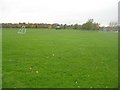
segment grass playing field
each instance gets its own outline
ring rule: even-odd
[[[2,30],[0,26],[0,90],[2,87]]]
[[[38,29],[27,29],[27,33],[25,34],[17,34],[18,29],[3,29],[3,87],[6,88],[10,87],[13,88],[47,88],[113,88],[118,87],[118,33],[110,32],[98,32],[90,31],[92,32],[85,31],[85,32],[78,30],[60,30]]]

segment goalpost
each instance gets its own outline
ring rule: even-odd
[[[26,33],[26,29],[25,26],[22,26],[20,30],[19,28],[19,31],[17,33],[21,34],[25,34]]]

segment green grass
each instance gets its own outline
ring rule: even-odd
[[[2,87],[2,29],[0,27],[0,90]]]
[[[109,32],[92,32],[94,31],[89,32],[85,32],[78,30],[58,30],[36,29],[27,29],[27,33],[25,34],[17,34],[18,29],[3,29],[3,87],[8,88],[29,88],[83,88],[113,88],[118,87],[118,35],[117,33]],[[30,69],[31,65],[33,67]],[[35,72],[38,71],[38,73]]]

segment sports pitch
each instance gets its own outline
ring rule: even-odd
[[[3,72],[2,70],[3,77],[3,81],[2,84],[3,88],[117,88],[118,86],[118,33],[110,32],[101,32],[89,31],[73,30],[69,30],[35,29],[27,29],[27,33],[25,34],[19,34],[17,33],[18,29],[12,29],[8,28],[10,29],[3,29],[2,38],[3,38],[2,45],[3,43],[2,50],[2,59],[3,57],[2,63]]]

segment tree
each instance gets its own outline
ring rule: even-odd
[[[110,22],[108,27],[110,31],[117,31],[117,22],[113,21],[111,22]]]
[[[92,21],[95,21],[92,19],[88,19],[88,21],[82,25],[82,29],[91,30],[99,30],[99,29],[100,25],[99,27],[100,24]]]
[[[51,23],[50,25],[49,23],[48,28],[51,29],[52,27]]]
[[[117,26],[117,22],[113,22],[115,21],[109,23],[110,28],[111,27],[113,27]]]
[[[74,27],[74,29],[79,29],[79,25],[77,24],[75,24]]]
[[[64,29],[68,28],[67,27],[67,24],[64,24]]]

